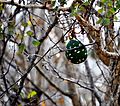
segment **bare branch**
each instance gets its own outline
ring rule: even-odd
[[[50,79],[48,79],[46,75],[36,66],[35,65],[36,70],[47,80],[50,84],[51,85],[55,88],[60,92],[66,96],[70,97],[70,94],[65,92],[58,87],[52,82],[51,83]]]

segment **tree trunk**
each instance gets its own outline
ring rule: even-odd
[[[91,70],[89,66],[88,61],[85,61],[85,66],[88,78],[90,85],[91,89],[95,89],[93,78],[91,72]],[[91,92],[91,100],[92,106],[96,106],[96,102],[95,97],[93,92]]]
[[[74,106],[82,106],[81,102],[79,96],[80,98],[80,94],[78,97],[76,90],[76,88],[75,84],[74,84],[70,82],[68,82],[68,88],[70,95],[71,93],[71,98],[73,105]],[[67,77],[70,78],[75,78],[76,77],[75,72],[76,71],[74,65],[68,61],[66,61],[65,65],[66,71],[65,69]]]

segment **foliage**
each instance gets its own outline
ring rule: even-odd
[[[28,95],[27,99],[28,97],[28,99],[31,98],[37,94],[36,91],[31,91]]]
[[[119,22],[120,0],[53,0],[0,0],[0,71],[0,96],[1,100],[0,105],[16,106],[16,105],[20,106],[24,105],[33,106],[47,106],[47,104],[57,106],[70,105],[66,102],[73,104],[73,106],[81,106],[83,105],[90,106],[88,105],[97,106],[97,102],[101,106],[119,106],[120,91],[119,86],[120,88],[120,62],[119,49],[120,45],[119,32],[120,29]],[[69,5],[70,1],[72,3]],[[67,45],[64,43],[67,42]]]

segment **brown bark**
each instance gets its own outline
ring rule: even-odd
[[[117,93],[118,94],[119,93],[118,89],[119,91],[120,79],[120,61],[116,60],[111,60],[109,65],[111,66],[111,65],[114,67],[110,67],[114,69],[111,70],[113,74],[111,77],[112,81],[111,83],[111,87],[110,90],[107,86],[108,90],[107,88],[107,95],[105,96],[109,96],[106,98],[110,98],[111,95],[113,98],[113,102],[112,100],[111,105],[118,106],[118,101],[117,103],[118,97]],[[106,47],[107,51],[114,52],[115,51],[114,47],[115,49],[114,39],[115,35],[114,34],[114,16],[112,16],[111,19],[110,23],[107,27],[106,25],[106,30],[107,34],[106,32],[106,37],[105,41],[106,43]],[[116,62],[116,65],[113,66],[113,64],[115,64]],[[109,5],[107,9],[111,8],[109,7]],[[114,8],[114,4],[113,2],[113,6]]]
[[[110,39],[107,39],[106,42],[106,50],[102,48],[101,43],[102,42],[101,37],[102,37],[101,34],[100,30],[93,26],[87,21],[82,18],[81,16],[77,15],[76,18],[79,22],[82,27],[83,25],[83,27],[95,41],[97,43],[94,46],[96,53],[98,57],[104,64],[108,66],[112,64],[110,63],[112,59],[113,60],[118,61],[118,63],[116,67],[115,69],[114,67],[112,79],[113,83],[110,88],[108,88],[107,92],[108,92],[105,98],[105,100],[109,100],[110,102],[110,99],[111,95],[114,99],[109,103],[116,106],[118,106],[118,98],[117,93],[119,92],[118,90],[120,82],[120,68],[119,55],[116,53],[114,53],[114,49],[112,48],[114,48],[113,37],[114,39],[113,28],[114,30],[112,22],[109,27],[108,25],[108,29],[112,32],[109,32]]]
[[[93,26],[87,21],[83,19],[80,15],[77,15],[76,18],[79,22],[82,27],[83,25],[83,27],[95,41],[96,43],[94,46],[95,50],[97,55],[104,64],[109,65],[109,61],[111,61],[109,59],[111,58],[118,59],[118,54],[111,52],[109,52],[103,49],[101,45],[101,30]]]

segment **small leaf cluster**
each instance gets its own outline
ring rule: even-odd
[[[97,20],[97,24],[102,24],[100,25],[106,26],[110,25],[111,21],[112,23],[112,18],[114,18],[114,20],[117,20],[117,16],[116,15],[118,11],[120,8],[120,0],[114,0],[116,1],[110,0],[102,0],[97,2],[97,6],[101,7],[98,9],[98,13],[103,15],[103,17],[100,17],[98,21]]]

